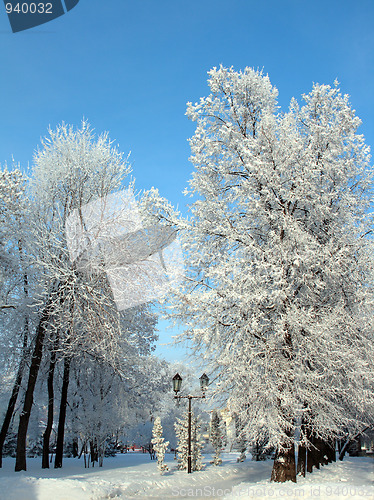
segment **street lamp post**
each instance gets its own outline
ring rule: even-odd
[[[202,395],[200,396],[187,395],[183,396],[178,394],[181,388],[182,382],[182,377],[177,373],[173,378],[173,389],[175,393],[174,398],[178,400],[183,399],[188,399],[188,446],[187,469],[187,473],[191,473],[192,471],[191,441],[192,427],[192,416],[191,403],[192,399],[201,399],[205,398],[205,391],[208,385],[209,381],[208,376],[204,373],[200,378],[200,386],[202,391]]]

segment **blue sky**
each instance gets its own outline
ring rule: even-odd
[[[336,77],[363,122],[361,130],[370,146],[374,144],[374,101],[373,90],[374,68],[374,2],[370,0],[157,0],[80,0],[78,5],[67,14],[39,27],[12,34],[4,8],[0,5],[0,101],[0,162],[11,162],[12,157],[24,167],[32,160],[33,152],[50,125],[54,127],[62,121],[78,125],[84,116],[98,133],[106,130],[126,155],[129,151],[138,190],[156,186],[164,196],[184,211],[185,201],[182,194],[192,171],[187,140],[194,133],[194,125],[185,118],[186,101],[195,101],[208,93],[206,71],[221,64],[240,70],[247,66],[262,68],[279,91],[279,103],[285,111],[291,98],[310,92],[313,82],[332,84]],[[173,360],[180,355],[180,350],[157,350]],[[161,341],[166,342],[170,334],[162,332]]]

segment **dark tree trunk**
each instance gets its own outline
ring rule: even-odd
[[[296,470],[295,455],[294,434],[293,430],[287,430],[286,433],[287,438],[290,438],[290,441],[286,442],[277,450],[271,475],[271,481],[278,482],[292,481],[296,483]],[[293,358],[293,345],[288,323],[285,323],[285,328],[284,343],[282,351],[284,357],[287,361],[291,361]],[[281,229],[280,239],[283,240],[284,236],[284,230]],[[280,401],[278,401],[280,411],[283,413]],[[279,389],[282,393],[283,388],[280,385]],[[290,420],[286,413],[284,416],[289,420]]]
[[[328,464],[328,459],[327,452],[328,454],[327,447],[327,443],[323,440],[320,438],[316,438],[315,441],[317,449],[318,463],[323,466]]]
[[[61,397],[57,438],[55,460],[54,468],[62,468],[63,455],[64,435],[66,414],[68,390],[70,373],[70,366],[71,358],[67,355],[64,360],[64,367],[63,380],[61,392]]]
[[[34,392],[43,352],[43,348],[46,331],[50,314],[50,308],[52,303],[56,296],[61,284],[55,282],[52,287],[52,291],[43,310],[36,332],[34,343],[34,347],[31,359],[27,386],[25,394],[23,408],[20,416],[18,429],[16,458],[15,471],[19,471],[26,470],[26,443],[28,427],[33,401]]]
[[[98,452],[96,440],[91,440],[90,443],[90,457],[93,468],[94,467],[94,463],[98,461]]]
[[[306,462],[307,450],[305,445],[303,444],[299,444],[298,449],[297,473],[297,475],[304,477],[305,477],[306,471]],[[305,421],[305,415],[302,419],[301,423],[300,434],[300,440],[304,441],[305,437],[306,430]],[[304,404],[304,408],[307,408],[306,404]]]
[[[337,440],[333,439],[328,443],[328,455],[329,463],[335,462],[336,460],[336,441]]]
[[[17,401],[22,380],[24,372],[26,361],[30,351],[27,346],[28,342],[29,334],[29,323],[26,315],[25,320],[23,339],[22,355],[15,380],[13,388],[4,419],[1,429],[0,434],[0,469],[2,466],[2,460],[3,448],[4,444],[9,428],[14,413],[14,409]],[[28,292],[27,285],[28,287],[27,274],[24,277],[24,288],[25,296],[27,299]]]
[[[357,444],[357,451],[358,455],[355,456],[359,456],[360,451],[361,453],[361,446],[362,448],[361,439],[361,435],[359,435],[356,440]]]
[[[4,443],[7,435],[12,418],[14,413],[14,409],[18,398],[19,390],[21,385],[26,359],[26,355],[25,353],[21,360],[18,370],[9,402],[0,433],[0,469],[2,466],[2,456]]]
[[[73,458],[77,458],[79,454],[78,441],[78,439],[76,438],[74,438],[73,443],[72,454],[73,452]]]
[[[305,477],[306,471],[306,464],[307,450],[305,446],[303,445],[299,445],[298,450],[298,451],[297,474],[302,476]]]
[[[52,431],[54,411],[54,389],[53,385],[54,379],[54,374],[56,362],[56,353],[54,348],[51,352],[50,364],[49,367],[47,383],[48,393],[48,408],[47,425],[45,431],[43,435],[43,447],[42,464],[42,468],[49,468],[49,458],[50,436]]]
[[[290,481],[296,482],[296,472],[295,455],[294,444],[292,443],[283,446],[283,450],[278,450],[275,458],[271,476],[271,481],[277,482],[281,482]]]
[[[335,461],[335,440],[324,440],[322,441],[321,452],[321,461],[322,465],[326,465],[334,461]]]
[[[49,316],[49,307],[47,306],[44,310],[37,328],[34,347],[32,355],[27,386],[22,411],[20,415],[17,440],[17,445],[15,471],[19,471],[26,470],[26,443],[28,427],[33,401],[34,390],[42,357],[44,340],[46,332],[47,321]]]
[[[84,459],[84,466],[85,468],[89,468],[89,459],[86,458],[87,452],[87,443],[85,443],[83,447]]]
[[[307,452],[307,465],[306,469],[310,474],[313,470],[313,466],[314,467],[318,469],[320,468],[320,452],[319,445],[320,447],[320,442],[314,434],[310,434],[309,436],[309,440],[311,444],[311,445]]]

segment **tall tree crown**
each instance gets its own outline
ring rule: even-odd
[[[34,155],[32,193],[42,202],[49,204],[56,203],[65,218],[73,210],[94,199],[108,195],[111,191],[120,189],[125,177],[130,173],[131,169],[121,153],[113,144],[106,132],[96,137],[87,122],[83,121],[80,128],[74,129],[72,125],[61,124],[55,130],[49,129],[49,134],[42,141],[41,146]]]

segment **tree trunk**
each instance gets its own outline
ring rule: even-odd
[[[15,406],[18,398],[19,390],[21,385],[26,359],[26,354],[24,354],[21,360],[15,380],[11,396],[8,405],[4,420],[1,428],[0,435],[0,469],[2,466],[2,456],[4,443],[7,435],[14,411]]]
[[[99,457],[99,467],[103,467],[103,462],[104,458],[105,450],[100,450]]]
[[[357,434],[352,438],[347,438],[346,442],[345,443],[341,448],[339,454],[339,460],[341,460],[342,461],[344,457],[348,447],[350,443],[356,439],[363,433],[369,429],[369,427],[367,427]]]
[[[83,447],[84,457],[84,467],[86,468],[88,467],[89,469],[89,458],[88,460],[86,459],[87,451],[87,442],[86,442]],[[87,467],[87,463],[88,461],[88,465]]]
[[[347,449],[350,442],[350,439],[348,438],[345,443],[341,448],[339,453],[339,457],[338,457],[341,462],[343,460]]]
[[[286,436],[291,439],[278,448],[274,462],[271,477],[271,481],[278,482],[282,482],[289,481],[296,482],[296,468],[295,457],[294,434],[294,430],[286,430]],[[284,357],[288,362],[292,360],[294,355],[293,352],[293,345],[288,323],[286,321],[284,329],[284,345],[282,351]],[[283,240],[284,236],[284,230],[281,229],[280,239]],[[282,407],[279,400],[279,410],[283,413]],[[283,388],[279,386],[279,390],[282,392]],[[287,420],[290,420],[289,415]]]
[[[49,457],[50,437],[52,429],[53,424],[54,408],[54,389],[53,384],[54,378],[54,374],[56,362],[56,353],[54,348],[51,352],[50,364],[49,367],[47,384],[48,390],[48,408],[47,425],[45,431],[43,435],[43,447],[42,464],[42,468],[49,468]]]
[[[67,402],[68,388],[69,384],[70,368],[71,357],[67,355],[64,360],[64,367],[63,380],[61,392],[61,397],[58,428],[56,448],[55,461],[54,468],[61,468],[62,466],[63,455],[64,435],[66,414]]]
[[[327,443],[322,439],[317,437],[316,441],[316,445],[318,452],[318,460],[319,464],[323,466],[328,464],[328,458]]]
[[[43,352],[43,348],[47,325],[50,314],[50,307],[61,285],[55,282],[52,286],[52,291],[43,310],[36,332],[33,354],[32,354],[28,380],[24,401],[23,408],[20,416],[18,429],[16,458],[15,471],[19,471],[26,470],[26,443],[28,427],[33,401],[33,397],[37,378],[41,362]]]
[[[318,470],[320,467],[320,451],[318,447],[319,443],[318,444],[318,440],[315,435],[311,434],[309,437],[309,442],[310,440],[311,445],[307,452],[307,469],[306,467],[307,472],[311,473],[313,471],[313,467],[317,468]]]
[[[321,461],[322,465],[326,465],[334,461],[335,461],[335,441],[333,440],[322,440],[321,451]]]
[[[340,455],[340,453],[341,452],[344,442],[343,443],[343,439],[340,438],[340,439],[337,440],[337,450]]]
[[[33,401],[34,390],[42,357],[44,340],[46,332],[46,325],[49,315],[49,308],[47,305],[42,314],[42,316],[38,325],[35,339],[35,343],[30,365],[28,382],[22,411],[20,415],[17,440],[17,446],[15,470],[16,471],[26,470],[26,443],[28,427]]]
[[[73,458],[77,458],[79,454],[78,439],[79,438],[74,438],[73,441],[72,454],[73,452]]]
[[[296,473],[295,454],[294,443],[288,444],[288,443],[283,445],[283,449],[278,450],[275,458],[271,476],[271,481],[277,482],[281,482],[290,481],[296,482]]]
[[[328,452],[328,462],[331,463],[336,461],[336,442],[333,438],[332,440],[328,441],[327,454]]]
[[[98,452],[96,439],[94,439],[90,441],[90,458],[92,465],[92,467],[94,467],[94,463],[98,461]]]
[[[22,355],[15,380],[12,392],[4,419],[2,427],[0,433],[0,469],[2,466],[2,460],[3,448],[4,444],[9,428],[14,413],[14,409],[17,401],[20,388],[24,372],[26,361],[30,351],[27,346],[28,342],[29,334],[29,323],[27,315],[25,321],[23,337],[23,342]],[[24,287],[25,297],[27,298],[28,294],[27,285],[28,285],[27,278],[27,274],[24,277]]]
[[[303,445],[299,445],[298,450],[297,474],[298,475],[305,477],[306,471],[306,464],[307,450],[305,446]]]
[[[297,475],[299,475],[305,478],[306,470],[306,460],[307,450],[305,445],[299,443],[298,450]],[[304,440],[306,431],[305,421],[305,417],[303,417],[301,422],[300,433],[300,440]],[[308,405],[304,404],[304,408],[306,409]]]

